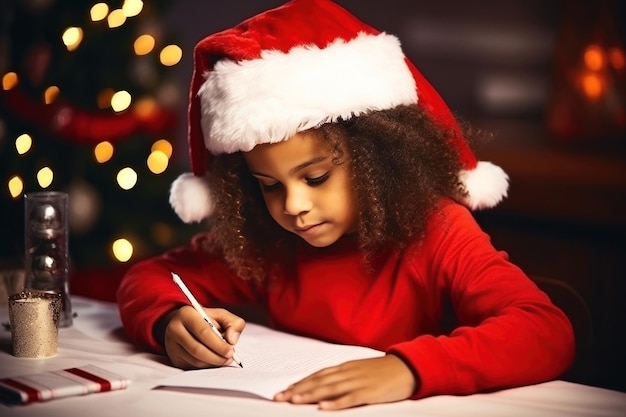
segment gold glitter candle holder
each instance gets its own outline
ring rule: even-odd
[[[57,294],[27,291],[23,291],[9,296],[9,316],[11,331],[13,351],[13,356],[24,358],[45,358],[57,355],[59,321],[61,309],[61,295]]]
[[[25,289],[40,292],[60,293],[62,298],[62,306],[59,327],[70,327],[73,321],[69,285],[69,259],[68,244],[69,234],[68,219],[69,211],[68,206],[69,198],[67,193],[53,191],[30,192],[24,195],[25,211],[25,274],[26,278]]]

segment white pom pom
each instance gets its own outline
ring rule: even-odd
[[[191,173],[184,173],[177,178],[172,184],[170,191],[170,196],[169,201],[174,210],[181,219],[186,223],[199,222],[211,215],[214,208],[214,202],[208,184],[204,178],[196,176]]]
[[[474,169],[460,171],[459,178],[464,185],[469,194],[463,199],[462,203],[472,210],[495,207],[501,200],[507,196],[509,176],[498,166],[489,162],[480,161]]]

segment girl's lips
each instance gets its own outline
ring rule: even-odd
[[[294,231],[301,232],[305,231],[315,226],[313,225],[308,225],[310,226],[296,227]]]
[[[322,225],[324,223],[321,223],[317,224],[300,227],[295,227],[294,230],[296,233],[303,234],[309,233],[315,231],[318,227]]]

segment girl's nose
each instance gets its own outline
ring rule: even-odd
[[[308,193],[305,189],[301,188],[296,188],[294,189],[288,189],[286,194],[284,208],[284,213],[286,214],[295,216],[311,210],[312,208],[312,202]]]

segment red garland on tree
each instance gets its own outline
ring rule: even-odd
[[[114,113],[107,111],[90,111],[78,108],[69,104],[59,103],[48,104],[38,103],[17,87],[0,93],[0,103],[8,113],[20,120],[45,129],[45,132],[64,140],[74,142],[86,144],[96,144],[104,140],[113,141],[121,140],[138,133],[158,134],[173,128],[176,123],[176,112],[159,107],[152,109],[146,114],[131,110],[120,113]]]

